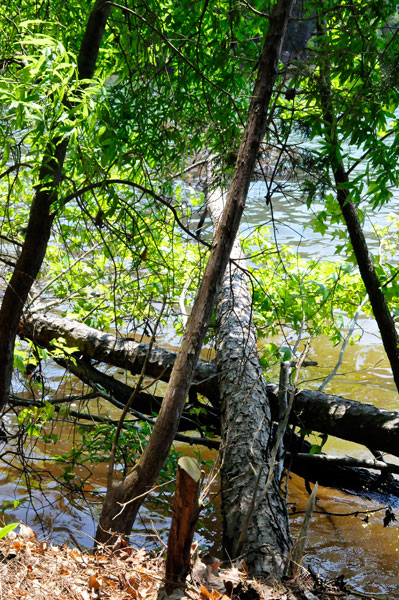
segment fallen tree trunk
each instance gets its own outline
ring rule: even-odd
[[[398,413],[378,410],[373,406],[318,392],[303,390],[297,393],[291,421],[310,429],[315,421],[322,431],[332,429],[337,418],[340,431],[334,432],[338,437],[346,431],[347,439],[355,441],[358,428],[362,429],[363,413],[371,415],[367,430],[370,439],[374,439],[377,446],[384,446],[384,425],[389,432],[388,439],[391,444],[395,443],[395,421],[398,417]],[[316,459],[309,458],[305,459],[300,455],[310,452],[310,443],[288,431],[283,443],[289,454],[285,462],[289,469],[306,480],[312,482],[318,481],[320,485],[338,488],[347,492],[374,498],[389,505],[395,505],[399,496],[399,481],[368,472],[365,468],[355,468],[337,464],[337,461],[329,461],[321,468]],[[107,400],[122,409],[133,392],[130,386],[92,366],[86,357],[75,361],[57,359],[58,364],[68,369]],[[204,434],[210,430],[216,435],[220,435],[220,412],[218,406],[212,407],[196,398],[186,405],[179,427],[179,431],[189,431],[196,430]],[[153,419],[154,412],[158,413],[162,398],[141,392],[136,398],[131,413],[140,418],[140,414]],[[277,385],[266,384],[273,420],[278,420]],[[215,449],[219,447],[219,440],[198,437],[195,442]],[[49,321],[49,331],[46,331],[44,318],[38,319],[44,329],[44,335],[40,338],[43,343],[49,336],[50,331],[56,333],[52,327],[53,317]],[[218,395],[215,364],[208,364],[214,386],[215,395]],[[79,324],[65,319],[69,326],[65,323],[61,330],[80,330]],[[15,398],[11,401],[14,406],[31,406],[31,402]],[[376,410],[382,424],[379,430],[374,425],[375,417],[372,416]],[[88,327],[90,335],[100,339],[103,333]],[[28,338],[31,334],[34,320],[24,332]],[[70,413],[75,418],[86,418],[80,413],[75,411]],[[88,414],[87,419],[101,422],[100,418]],[[352,415],[357,413],[356,422],[351,422]],[[174,353],[170,353],[167,362],[173,359]],[[189,413],[192,406],[196,409],[193,415]],[[194,439],[191,435],[190,440],[184,440],[194,444]],[[52,345],[48,342],[45,346],[50,350]],[[74,346],[74,341],[71,337],[69,345]],[[184,439],[177,435],[175,439]],[[162,351],[167,355],[169,351]]]
[[[137,341],[131,338],[121,338],[109,333],[105,333],[73,320],[59,317],[54,315],[35,313],[30,315],[20,322],[18,332],[20,337],[29,339],[41,346],[49,348],[52,341],[62,338],[68,347],[76,347],[85,357],[129,371],[134,375],[140,373],[148,352],[149,344]],[[199,360],[191,388],[206,396],[210,402],[218,404],[218,392],[216,382],[216,369],[214,364]],[[176,359],[177,353],[153,346],[146,370],[146,375],[155,378],[159,378],[167,383]]]
[[[399,412],[380,409],[372,405],[317,391],[299,390],[295,397],[290,423],[318,432],[324,433],[364,445],[368,448],[399,456]],[[149,345],[101,332],[72,320],[47,315],[33,314],[20,325],[19,335],[33,341],[38,345],[51,349],[51,340],[65,338],[67,347],[77,347],[87,360],[92,359],[100,361],[138,373],[142,366]],[[199,360],[195,376],[195,384],[190,388],[200,393],[210,400],[216,409],[219,410],[219,392],[215,364]],[[147,375],[154,378],[163,373],[162,378],[166,382],[177,353],[154,347],[148,364]],[[88,378],[84,379],[76,370],[75,374],[89,384],[94,381],[101,385],[123,403],[130,387],[123,388],[124,384],[97,371],[86,361]],[[278,420],[277,386],[273,384],[266,384],[266,390],[272,413],[273,420]],[[198,404],[208,410],[207,404]],[[145,412],[142,404],[140,411]]]
[[[71,372],[83,382],[88,385],[103,398],[118,408],[123,409],[129,400],[133,392],[133,388],[111,376],[100,371],[84,359],[64,359],[56,358],[57,363]],[[220,418],[218,409],[200,402],[195,394],[190,393],[189,400],[186,404],[177,431],[198,431],[202,438],[205,434],[220,435]],[[130,412],[134,415],[139,417],[139,413],[152,417],[154,413],[158,414],[162,403],[162,397],[147,392],[139,392],[132,403]]]
[[[372,450],[379,450],[399,457],[399,412],[380,409],[370,404],[354,401],[337,396],[309,390],[300,390],[295,397],[294,406],[291,417],[291,423],[310,428],[314,431],[325,433],[363,445]],[[277,394],[275,385],[272,394]],[[272,391],[269,385],[268,392]]]
[[[216,312],[216,360],[221,407],[221,479],[223,530],[223,546],[230,560],[242,555],[254,574],[263,576],[276,570],[276,564],[281,567],[283,560],[289,553],[291,542],[286,506],[280,490],[280,477],[272,460],[273,432],[271,411],[267,398],[266,385],[259,359],[257,348],[257,338],[252,316],[252,297],[248,285],[248,278],[241,266],[245,266],[245,260],[238,237],[232,249],[231,261],[222,280]],[[216,191],[207,200],[208,210],[216,227],[223,209],[223,193]],[[273,472],[268,479],[269,471]]]

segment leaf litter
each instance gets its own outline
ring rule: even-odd
[[[203,600],[325,600],[340,600],[348,596],[334,586],[325,589],[321,595],[314,595],[314,582],[302,577],[290,582],[278,583],[249,579],[244,562],[224,570],[216,560],[206,565],[198,556],[194,562],[191,572],[182,589],[178,588],[168,596],[164,588],[164,571],[165,561],[164,552],[155,554],[128,546],[123,540],[111,549],[100,549],[94,554],[64,545],[54,545],[46,541],[39,541],[34,531],[26,525],[20,525],[19,536],[13,531],[0,540],[0,600]]]

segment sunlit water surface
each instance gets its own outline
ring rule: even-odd
[[[380,506],[376,501],[347,495],[334,489],[320,488],[318,494],[317,513],[313,518],[310,535],[306,550],[306,562],[327,579],[343,574],[348,584],[359,592],[365,592],[388,598],[399,598],[397,569],[399,540],[399,530],[397,522],[383,528],[383,512],[371,513],[367,524],[360,516],[336,517],[327,512],[342,513],[371,510]],[[57,481],[48,481],[44,495],[32,488],[33,507],[28,501],[6,515],[8,520],[17,518],[34,525],[41,536],[49,536],[56,541],[77,541],[84,546],[91,546],[100,509],[98,494],[105,489],[106,465],[98,465],[88,483],[86,497],[68,497],[60,493]],[[387,409],[398,408],[397,394],[375,325],[370,319],[362,318],[359,323],[364,333],[360,344],[348,347],[339,373],[325,390]],[[317,256],[334,259],[335,245],[331,238],[314,233],[309,227],[310,217],[301,200],[278,196],[273,201],[273,220],[266,204],[264,183],[254,183],[251,187],[250,198],[241,229],[244,234],[254,225],[274,223],[276,237],[280,244],[288,244],[306,258]],[[150,500],[142,509],[134,531],[133,544],[159,547],[160,539],[166,541],[171,505],[161,508]],[[319,366],[302,370],[301,387],[316,387],[335,365],[339,350],[334,348],[327,339],[319,338],[313,341],[309,358],[317,360]],[[203,518],[198,535],[201,543],[207,546],[216,554],[220,553],[220,520],[217,514],[213,513]],[[2,499],[27,498],[26,486],[18,473],[4,471],[1,478]],[[366,448],[333,438],[328,440],[325,450],[335,453],[371,458]],[[297,511],[305,510],[308,495],[300,478],[292,476],[290,480],[290,501]],[[70,449],[72,432],[65,429],[56,451],[60,452]],[[372,249],[378,248],[378,242],[373,233],[373,222],[367,221],[365,226]],[[56,389],[61,373],[53,367],[46,375]],[[378,225],[384,225],[391,208],[380,211],[376,218]],[[37,446],[38,468],[47,451],[38,440]],[[293,532],[297,532],[303,518],[301,513],[292,517]],[[45,466],[56,475],[60,472],[48,461]],[[208,461],[212,456],[207,450],[197,448]],[[167,343],[173,343],[173,332],[166,332]],[[184,453],[192,453],[192,448],[179,447]]]

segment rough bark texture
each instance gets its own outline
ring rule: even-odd
[[[281,495],[279,482],[275,476],[267,493],[263,494],[268,473],[272,439],[272,419],[267,397],[266,385],[258,358],[256,333],[252,319],[252,297],[248,287],[248,280],[243,270],[230,263],[222,283],[217,310],[217,329],[216,360],[221,401],[222,455],[221,470],[223,529],[223,545],[230,559],[242,554],[250,570],[258,575],[265,575],[276,570],[276,566],[289,551],[290,545],[289,525],[285,505]],[[231,256],[240,266],[245,268],[244,256],[237,240]],[[208,209],[213,219],[217,220],[220,210],[213,194],[208,203]]]
[[[31,207],[28,225],[23,246],[12,275],[5,292],[0,310],[0,408],[7,402],[10,388],[13,366],[13,358],[15,338],[19,321],[30,290],[42,264],[45,255],[55,213],[52,209],[52,205],[57,199],[57,194],[67,149],[68,142],[57,139],[57,134],[54,130],[53,136],[44,153],[39,175],[39,183]],[[79,79],[89,79],[94,74],[94,68],[110,7],[106,0],[97,0],[90,15],[81,46],[81,50],[78,58],[79,72]]]
[[[297,393],[291,416],[292,423],[359,443],[366,443],[367,447],[399,455],[399,413],[394,411],[385,411],[370,405],[315,391],[301,390]],[[399,481],[372,473],[363,468],[356,468],[338,465],[336,461],[327,461],[321,470],[316,460],[304,459],[296,453],[310,452],[310,444],[289,431],[284,438],[284,446],[291,454],[286,459],[286,466],[295,473],[312,482],[318,481],[320,485],[334,487],[360,495],[374,498],[389,505],[395,505],[399,496]],[[63,366],[71,371],[89,385],[96,384],[101,386],[118,402],[124,405],[132,394],[132,388],[93,367],[87,359],[83,359],[83,365],[64,362]],[[218,406],[211,407],[196,400],[197,404],[208,413],[196,415],[194,423],[192,415],[183,413],[178,430],[184,431],[209,427],[218,435],[220,428],[220,415]],[[152,418],[154,412],[158,412],[162,399],[143,393],[138,395],[132,408]],[[278,411],[277,386],[273,384],[266,384],[267,394],[274,422],[278,420]],[[208,367],[214,390],[218,394],[216,365],[212,362]],[[46,331],[44,320],[40,321],[44,335],[40,337],[41,343],[48,339],[50,332],[55,333],[51,317],[49,324],[49,331]],[[220,448],[217,439],[205,440],[198,438],[198,443],[214,448]],[[94,335],[100,339],[104,334],[90,328],[90,335]],[[69,330],[79,331],[79,323],[71,322]],[[25,406],[24,401],[16,399],[12,401],[17,405]],[[75,345],[74,338],[70,336],[69,341],[71,346]],[[29,333],[30,329],[25,331],[30,340],[34,338]],[[30,325],[34,327],[34,317]],[[72,411],[71,416],[79,416]],[[173,362],[174,354],[169,358]],[[57,335],[62,335],[63,328]]]
[[[399,456],[399,412],[380,409],[371,404],[359,402],[338,396],[310,390],[297,390],[290,418],[290,423],[361,444],[371,449],[378,450]],[[51,340],[63,337],[71,347],[77,346],[86,358],[93,358],[115,366],[126,368],[135,373],[140,372],[149,345],[106,334],[72,320],[55,317],[47,313],[45,317],[37,314],[31,315],[24,326],[20,325],[19,334],[48,348]],[[102,385],[122,403],[126,402],[131,393],[131,388],[109,376],[102,374],[88,363],[75,373],[87,383],[93,382]],[[219,401],[219,391],[217,379],[216,364],[198,360],[195,376],[198,385],[194,388],[208,398],[208,390],[214,402],[214,410],[218,411]],[[167,381],[176,357],[174,353],[154,346],[146,373],[150,377],[157,377],[167,367],[164,377]],[[273,420],[278,421],[278,385],[268,383],[265,387],[265,395],[270,405]],[[152,414],[152,409],[159,409],[144,395],[138,398],[137,410],[145,413],[145,404],[148,399],[147,414]],[[219,418],[218,412],[213,412],[214,416],[212,422]],[[201,379],[208,380],[201,383]]]
[[[217,334],[216,355],[219,389],[221,399],[222,457],[221,467],[223,534],[223,546],[231,560],[242,554],[251,572],[259,576],[280,573],[291,545],[287,512],[277,477],[272,475],[270,488],[265,489],[272,443],[272,422],[262,370],[258,359],[256,334],[252,319],[252,298],[247,285],[247,279],[243,271],[230,262],[223,279],[217,306]],[[270,100],[282,44],[293,2],[281,0],[274,7],[260,63],[261,74],[256,83],[253,98],[253,112],[264,112]],[[215,193],[208,199],[208,209],[215,225],[219,221],[222,208],[222,195]],[[231,256],[241,265],[243,257],[240,244],[236,240]],[[263,135],[265,120],[256,124],[256,129]],[[257,103],[262,97],[262,104]]]
[[[193,379],[198,358],[216,299],[218,289],[222,279],[238,229],[261,140],[264,134],[266,122],[266,112],[270,100],[277,71],[279,55],[293,0],[279,0],[274,8],[266,41],[260,58],[257,77],[249,110],[246,126],[242,137],[226,204],[215,234],[209,258],[201,284],[185,330],[180,349],[173,367],[168,386],[157,421],[150,439],[134,471],[122,482],[116,483],[107,493],[96,537],[99,542],[109,541],[109,531],[129,533],[144,496],[155,480],[167,455],[177,429],[189,388]],[[129,501],[121,515],[115,516],[121,510],[118,501],[123,503]]]
[[[379,450],[399,456],[399,412],[383,410],[370,404],[353,401],[334,395],[325,394],[315,391],[306,390],[299,392],[296,396],[291,422],[295,422],[301,426],[305,423],[314,430],[332,435],[364,445],[368,448],[375,450]]]

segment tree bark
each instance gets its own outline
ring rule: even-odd
[[[221,428],[222,432],[221,449],[221,474],[223,533],[223,546],[230,560],[242,555],[251,572],[264,576],[281,568],[291,544],[286,507],[280,489],[280,482],[276,468],[269,488],[265,494],[266,479],[270,468],[275,469],[270,463],[270,456],[273,444],[272,419],[265,382],[257,351],[257,338],[252,317],[252,296],[248,287],[248,279],[245,273],[245,259],[238,238],[230,257],[235,260],[227,268],[219,295],[216,317],[217,326],[216,357],[219,391],[221,399]],[[221,197],[213,193],[207,203],[213,222],[217,223],[221,209]]]
[[[399,456],[399,412],[380,409],[371,404],[356,401],[339,396],[311,390],[298,390],[295,396],[293,408],[290,417],[290,423],[321,433],[325,433],[363,445],[368,448]],[[45,317],[34,313],[19,329],[20,335],[51,350],[51,339],[64,338],[70,347],[77,346],[86,359],[90,359],[129,369],[134,373],[140,372],[149,345],[107,334],[69,319],[55,317],[47,313]],[[219,419],[219,389],[217,379],[216,363],[199,360],[195,372],[196,390],[205,396],[210,391],[214,408],[201,405],[214,413],[214,419]],[[90,385],[90,381],[102,385],[120,402],[125,403],[131,392],[131,388],[111,377],[100,372],[88,363],[75,373]],[[163,379],[167,381],[176,357],[174,352],[154,347],[151,354],[146,373],[149,377],[158,377],[166,368]],[[265,387],[265,398],[261,401],[270,403],[272,419],[278,422],[278,388],[276,384],[268,383]],[[145,395],[137,410],[145,412]],[[151,402],[147,408],[149,415],[155,407]],[[237,340],[237,353],[240,345]]]
[[[166,582],[165,587],[167,594],[171,593],[175,588],[184,583],[190,568],[191,548],[194,532],[200,509],[198,499],[201,473],[198,462],[190,457],[179,458],[177,472],[173,513],[168,540],[165,576]]]
[[[359,219],[357,209],[351,198],[348,188],[349,178],[340,155],[340,144],[337,134],[335,124],[337,120],[334,112],[328,56],[321,65],[320,92],[320,99],[325,125],[325,140],[332,145],[330,161],[337,191],[337,199],[344,218],[361,276],[367,292],[375,319],[377,323],[385,350],[392,369],[393,376],[398,392],[399,390],[399,341],[394,320],[382,291],[380,282],[373,263]],[[323,34],[322,27],[318,25],[319,33]]]
[[[180,349],[173,367],[168,386],[157,421],[149,441],[139,461],[131,474],[122,482],[116,483],[108,489],[96,537],[98,542],[107,542],[112,536],[111,532],[129,534],[143,497],[155,480],[166,457],[178,426],[188,391],[195,372],[197,362],[222,278],[224,274],[238,229],[254,167],[266,126],[266,114],[276,77],[281,46],[292,5],[292,0],[278,0],[274,8],[268,32],[259,63],[258,71],[245,129],[242,137],[226,204],[215,234],[209,258],[201,284],[184,333]],[[121,513],[119,502],[125,507]],[[279,570],[278,566],[273,568],[274,574]]]
[[[0,310],[0,408],[7,402],[12,378],[14,346],[19,321],[30,290],[39,272],[45,255],[53,221],[56,213],[52,206],[56,200],[68,144],[67,140],[60,141],[55,130],[45,150],[39,174],[39,181],[31,207],[28,225],[22,249],[4,295]],[[101,41],[111,5],[104,0],[97,0],[91,12],[83,38],[78,59],[78,71],[79,79],[87,79],[92,77]]]
[[[221,401],[221,471],[223,534],[223,546],[230,560],[242,555],[251,572],[259,577],[282,573],[284,562],[290,550],[291,540],[286,506],[281,494],[279,477],[274,473],[271,479],[271,485],[266,490],[266,482],[269,470],[275,467],[270,464],[272,432],[272,420],[267,398],[265,383],[257,352],[257,340],[252,317],[252,297],[249,291],[247,278],[243,270],[245,263],[239,240],[236,239],[230,256],[235,262],[231,261],[224,275],[218,299],[217,312],[216,360]],[[291,2],[281,1],[276,3],[272,14],[260,64],[263,70],[263,81],[258,78],[253,97],[264,96],[264,107],[269,105],[283,40],[292,6]],[[218,224],[223,210],[223,192],[214,191],[207,200],[207,206],[215,228]]]
[[[67,345],[71,347],[76,346],[85,357],[127,370],[134,374],[140,373],[146,357],[149,345],[130,338],[121,338],[98,330],[73,320],[59,317],[46,313],[46,315],[35,313],[25,318],[19,325],[19,336],[28,338],[40,345],[48,347],[53,339],[64,338]],[[218,404],[218,394],[216,382],[216,372],[214,364],[199,360],[195,372],[192,389],[204,395],[214,404]],[[165,350],[159,347],[153,347],[148,365],[146,375],[168,382],[176,359],[177,353]]]

